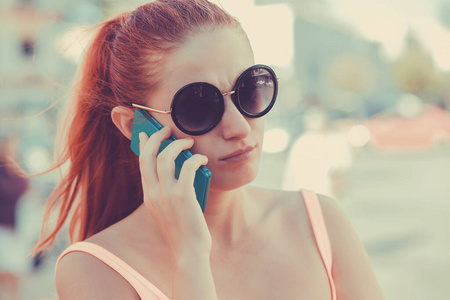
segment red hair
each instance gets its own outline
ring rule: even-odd
[[[143,202],[143,195],[137,156],[130,150],[130,141],[116,128],[111,119],[111,110],[117,106],[128,106],[132,103],[141,103],[159,83],[158,75],[164,66],[166,58],[184,43],[186,38],[200,32],[223,28],[235,28],[243,32],[237,20],[222,9],[206,0],[159,0],[141,6],[132,12],[122,14],[111,20],[102,23],[87,52],[81,68],[80,78],[62,131],[65,135],[64,142],[61,137],[62,152],[58,155],[57,163],[51,170],[58,168],[67,162],[69,167],[47,201],[41,234],[32,256],[53,244],[58,233],[72,212],[69,230],[71,243],[85,239],[99,232],[129,215]],[[48,228],[49,217],[59,208],[56,223],[50,232]]]

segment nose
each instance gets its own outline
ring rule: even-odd
[[[221,122],[219,123],[222,133],[223,138],[227,140],[238,139],[242,139],[248,136],[251,130],[251,127],[246,117],[241,114],[228,94],[224,99],[224,105],[225,107]]]

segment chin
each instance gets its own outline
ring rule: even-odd
[[[239,188],[252,182],[256,177],[258,173],[259,167],[259,163],[251,163],[238,168],[232,170],[226,171],[222,171],[216,170],[216,172],[212,171],[211,188],[213,190],[223,190],[227,191]]]

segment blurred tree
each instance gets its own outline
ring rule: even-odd
[[[441,0],[438,7],[438,15],[440,20],[442,24],[450,29],[450,0]]]
[[[367,92],[369,90],[374,87],[374,79],[373,68],[368,60],[362,57],[352,54],[347,54],[336,57],[330,65],[328,69],[328,78],[331,84],[336,87],[344,90],[359,93]]]
[[[416,34],[411,30],[409,30],[406,36],[405,47],[398,59],[392,64],[392,71],[399,87],[403,92],[415,94],[421,96],[423,96],[431,90],[438,88],[439,84],[439,74],[435,67],[434,62],[430,54],[422,45]]]
[[[101,9],[103,13],[105,19],[108,19],[114,17],[119,14],[128,11],[132,11],[136,9],[138,7],[146,3],[150,2],[152,1],[146,0],[130,0],[126,1],[116,0],[100,0]]]
[[[450,111],[450,72],[443,72],[439,75],[438,80],[438,88],[436,92],[436,104],[445,109],[449,111]]]
[[[336,56],[327,67],[326,72],[326,79],[330,86],[334,88],[329,105],[335,110],[346,115],[351,115],[354,117],[365,117],[364,96],[369,94],[374,90],[375,84],[375,67],[370,60],[362,55],[353,53],[346,53],[341,55]]]

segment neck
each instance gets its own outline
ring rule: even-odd
[[[230,191],[215,190],[211,189],[209,193],[207,208],[204,215],[206,221],[214,243],[215,242],[222,246],[231,246],[240,240],[245,234],[251,222],[249,212],[247,208],[248,198],[248,194],[246,186]]]

